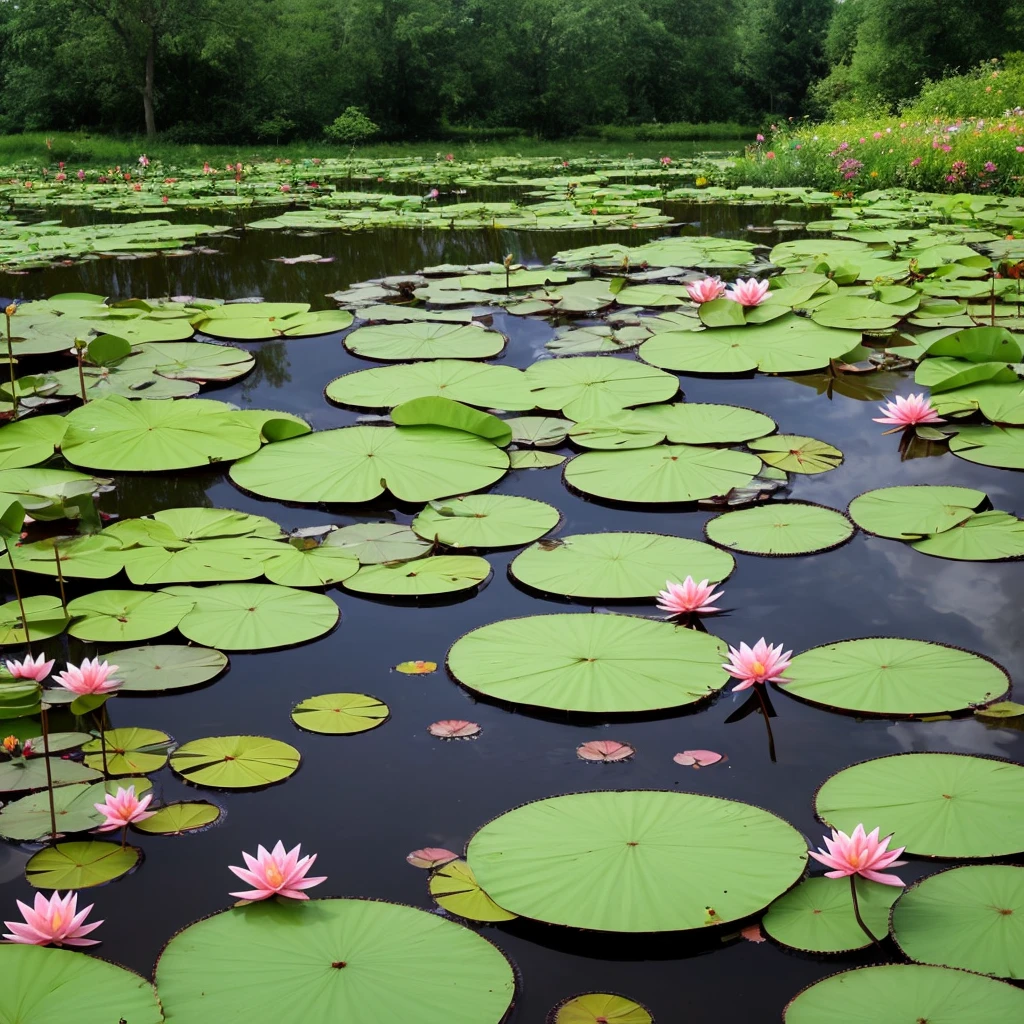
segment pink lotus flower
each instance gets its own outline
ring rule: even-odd
[[[80,667],[68,664],[67,669],[53,677],[59,685],[78,695],[112,693],[119,689],[123,681],[110,677],[117,671],[118,665],[111,666],[105,660],[101,663],[98,658],[92,659],[85,658]]]
[[[756,141],[759,142],[764,142],[766,137],[762,134],[758,133],[756,136]]]
[[[453,153],[445,153],[445,160],[448,162],[454,162],[455,158]]]
[[[26,679],[41,682],[49,676],[55,660],[44,660],[44,655],[40,654],[35,660],[30,654],[22,661],[5,661],[6,668],[14,679]]]
[[[59,172],[55,177],[55,181],[61,182],[66,181],[67,175],[63,172]]]
[[[76,176],[80,182],[84,181],[86,176],[86,172],[82,169],[78,169]]]
[[[719,298],[726,293],[726,285],[717,277],[706,277],[704,279],[686,284],[687,293],[694,302],[699,304]]]
[[[707,578],[698,584],[688,575],[682,584],[677,584],[670,581],[666,582],[666,590],[659,592],[657,607],[673,616],[692,613],[701,614],[713,613],[720,610],[709,603],[722,597],[722,591],[715,593]]]
[[[278,842],[270,853],[260,844],[255,858],[243,851],[242,855],[249,869],[229,865],[229,870],[245,882],[255,887],[251,890],[229,893],[241,899],[251,901],[258,901],[277,895],[293,899],[305,900],[310,898],[302,891],[326,881],[326,876],[307,878],[306,876],[316,859],[316,854],[300,858],[301,844],[286,852],[282,842]]]
[[[152,817],[155,813],[146,810],[152,799],[152,793],[148,794],[140,799],[136,797],[134,784],[127,788],[119,787],[115,795],[106,794],[104,802],[94,804],[95,809],[104,815],[105,820],[98,830],[102,832],[125,828],[130,824]]]
[[[2,935],[7,942],[45,946],[53,944],[59,946],[86,946],[98,944],[98,940],[83,938],[104,923],[100,921],[85,925],[85,920],[94,905],[90,905],[80,912],[77,911],[77,893],[71,891],[62,899],[58,890],[48,899],[41,893],[36,894],[33,908],[17,900],[17,905],[23,916],[24,922],[7,921],[3,922],[11,931]]]
[[[670,166],[672,162],[671,158],[667,156],[660,157],[660,164],[665,167]]]
[[[730,675],[742,681],[730,692],[738,692],[752,687],[755,683],[762,684],[770,681],[779,682],[788,682],[783,674],[789,667],[793,651],[783,652],[783,645],[774,646],[767,644],[763,636],[752,648],[741,642],[739,649],[729,648],[729,662],[722,665]]]
[[[768,295],[770,284],[767,280],[761,281],[751,278],[746,280],[739,279],[729,287],[725,294],[726,298],[738,302],[745,307],[755,307],[765,301]]]
[[[285,192],[290,192],[292,187],[288,184],[280,184],[280,191]]]
[[[481,731],[479,724],[465,720],[441,720],[428,725],[428,732],[433,736],[444,739],[467,739],[478,735]]]
[[[144,153],[138,158],[138,162],[141,168],[147,168],[150,164],[150,160]]]
[[[827,850],[809,851],[810,856],[834,870],[825,873],[828,878],[840,878],[853,875],[860,875],[870,880],[884,884],[899,886],[905,884],[896,875],[882,873],[880,869],[903,866],[904,862],[896,860],[906,847],[888,852],[887,848],[892,836],[879,840],[879,828],[875,828],[870,834],[865,834],[864,825],[859,823],[850,836],[833,828],[831,837],[823,837]]]
[[[894,401],[878,408],[885,416],[873,418],[874,422],[894,425],[896,429],[904,429],[920,424],[941,423],[946,421],[939,417],[924,393],[910,395],[906,398],[898,395]]]

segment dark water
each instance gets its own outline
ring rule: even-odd
[[[303,753],[301,770],[280,786],[245,794],[189,788],[166,769],[153,777],[159,800],[212,798],[227,811],[218,828],[181,838],[135,836],[146,857],[137,873],[87,894],[105,922],[99,954],[148,974],[164,942],[185,924],[230,904],[239,852],[282,839],[318,853],[323,895],[377,897],[432,909],[424,873],[405,864],[406,852],[428,844],[460,849],[477,828],[499,813],[533,799],[577,790],[625,788],[679,789],[744,800],[777,812],[816,842],[823,830],[811,812],[814,790],[828,775],[857,760],[906,751],[960,751],[1022,758],[1022,733],[969,718],[936,722],[859,721],[775,695],[778,764],[770,764],[760,716],[723,724],[742,699],[726,693],[700,711],[651,721],[573,722],[480,704],[443,674],[405,677],[389,669],[406,658],[442,661],[450,644],[473,627],[514,616],[589,607],[526,594],[510,582],[505,571],[514,551],[487,554],[494,576],[473,598],[426,606],[388,604],[330,590],[343,615],[338,630],[318,641],[287,651],[232,655],[230,673],[206,688],[164,697],[120,697],[109,706],[114,724],[162,728],[181,742],[209,735],[255,733],[287,740]],[[737,555],[737,570],[725,585],[727,613],[708,621],[711,629],[732,644],[764,636],[798,651],[829,641],[882,634],[952,643],[991,656],[1016,675],[1021,649],[1022,566],[933,560],[899,543],[858,535],[843,548],[814,556],[774,559]],[[503,949],[521,970],[521,987],[511,1021],[536,1024],[557,1000],[584,990],[620,991],[647,1004],[660,1023],[739,1024],[779,1020],[783,1005],[803,986],[845,967],[874,962],[871,954],[818,959],[708,933],[689,938],[589,935],[522,922],[479,930]],[[9,280],[6,287],[30,298],[75,289],[119,298],[181,294],[308,301],[321,308],[324,294],[360,280],[443,262],[479,262],[514,252],[522,261],[546,261],[557,249],[626,237],[598,233],[376,232],[305,237],[256,232],[221,244],[222,256],[96,262]],[[687,400],[745,405],[775,417],[781,431],[815,436],[841,447],[847,460],[836,472],[792,479],[790,496],[843,509],[861,491],[890,484],[953,483],[983,489],[997,508],[1023,512],[1021,475],[970,464],[949,454],[901,462],[895,437],[880,437],[873,405],[838,396],[832,400],[794,379],[761,377],[741,379],[681,379]],[[321,390],[333,376],[370,365],[348,354],[337,336],[249,344],[259,363],[248,379],[207,394],[245,406],[287,409],[322,429],[353,423],[357,414],[328,405]],[[208,504],[268,515],[287,527],[385,517],[408,523],[411,508],[301,509],[243,495],[220,470],[121,478],[102,507],[125,518],[176,505]],[[563,533],[633,529],[700,538],[705,511],[611,508],[571,494],[554,469],[509,473],[493,490],[548,500],[564,513]],[[292,704],[312,694],[334,691],[371,692],[391,706],[391,721],[368,734],[339,738],[301,733],[289,720]],[[676,207],[672,211],[691,233],[730,234],[772,244],[786,235],[746,235],[746,226],[793,214],[789,209]],[[553,330],[547,323],[497,314],[494,325],[512,337],[502,361],[524,367],[536,359]],[[0,912],[33,893],[20,874],[27,852],[0,845]],[[638,749],[633,762],[601,766],[578,761],[574,747],[592,737],[628,741]],[[427,723],[442,718],[470,718],[484,727],[476,742],[442,743],[426,734]],[[673,753],[696,746],[725,752],[728,762],[698,772],[672,763]],[[268,258],[312,251],[337,257],[329,266],[282,266]],[[92,654],[92,646],[47,644],[51,656]],[[901,873],[908,882],[940,865],[913,859]],[[886,381],[906,394],[911,382],[893,377]],[[650,615],[650,604],[615,608]]]

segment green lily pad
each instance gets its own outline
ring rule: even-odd
[[[462,860],[455,860],[447,863],[431,874],[428,884],[430,894],[438,905],[450,913],[469,920],[490,923],[497,923],[516,919],[517,915],[509,913],[497,905],[481,888],[467,862]]]
[[[187,402],[157,401],[132,401],[115,394],[74,409],[66,418],[67,429],[62,442],[62,453],[75,466],[121,472],[155,472],[206,466],[215,462],[237,459],[255,452],[261,444],[259,431],[242,419],[236,418],[224,403],[196,398]]]
[[[830,777],[815,794],[815,813],[828,825],[848,833],[860,823],[879,827],[881,834],[895,833],[897,843],[916,855],[951,859],[1011,856],[1024,851],[1024,766],[990,758],[946,753],[912,753],[886,756],[853,765]]]
[[[853,536],[854,528],[843,513],[819,505],[797,502],[771,502],[760,506],[728,512],[713,518],[705,524],[705,532],[709,540],[726,548],[752,554],[779,556],[799,555],[830,550],[846,542]]]
[[[893,939],[904,955],[916,962],[964,969],[977,973],[1018,980],[1024,977],[1024,867],[1005,865],[971,865],[940,872],[920,880],[902,894],[892,913]]]
[[[0,793],[11,793],[42,789],[47,786],[46,762],[45,757],[33,757],[27,760],[7,761],[0,764]],[[102,778],[101,773],[75,761],[50,757],[50,774],[54,786],[64,786],[81,782],[91,782]]]
[[[978,508],[986,499],[984,492],[968,488],[944,486],[917,485],[882,488],[866,492],[853,500],[849,507],[849,515],[860,528],[875,535],[903,540],[914,540],[949,530],[973,516]]]
[[[519,444],[541,447],[551,447],[561,445],[566,439],[569,429],[573,426],[573,422],[559,417],[539,416],[521,416],[508,419],[505,422],[512,432],[512,441]]]
[[[403,365],[381,367],[348,373],[331,381],[325,389],[325,395],[331,401],[344,405],[366,409],[388,409],[407,401],[426,396],[446,397],[475,407],[522,411],[533,409],[537,403],[528,388],[524,372],[513,367],[454,360],[436,360]]]
[[[112,664],[118,665],[118,675],[123,681],[119,693],[142,692],[162,692],[198,686],[218,676],[227,668],[228,658],[222,652],[201,647],[178,645],[150,645],[111,651],[105,657]]]
[[[514,558],[509,568],[510,575],[520,582],[539,591],[584,599],[655,599],[667,582],[682,583],[688,575],[699,581],[705,579],[718,583],[727,578],[736,566],[732,556],[700,541],[656,534],[609,532],[573,535],[535,544]]]
[[[69,421],[63,416],[37,416],[0,426],[0,470],[32,466],[45,461],[53,456],[56,448],[61,444]]]
[[[398,426],[439,426],[467,432],[483,438],[502,448],[511,442],[512,436],[511,428],[502,420],[497,417],[446,398],[428,396],[403,403],[392,410],[392,421]]]
[[[555,453],[531,450],[520,450],[509,452],[510,469],[516,470],[527,469],[537,469],[552,468],[566,461],[566,457]]]
[[[269,582],[292,587],[321,587],[333,585],[350,577],[359,569],[359,561],[341,548],[311,542],[308,547],[296,541],[274,546],[281,548],[263,562],[264,572]]]
[[[1005,695],[1009,688],[1009,678],[999,666],[976,654],[940,644],[908,639],[879,637],[845,641],[816,647],[794,658],[786,675],[790,681],[782,687],[787,694],[826,707],[865,714],[891,716],[922,716],[954,712],[993,701]]]
[[[386,723],[390,713],[388,706],[376,698],[365,694],[355,693],[334,693],[310,697],[300,702],[293,708],[291,716],[297,726],[311,732],[335,735],[346,735],[364,732]]]
[[[221,811],[216,805],[202,801],[195,802],[178,802],[165,805],[157,809],[151,817],[134,824],[133,828],[146,834],[179,835],[201,830],[215,823],[220,817]]]
[[[25,625],[21,616],[21,607],[16,600],[0,605],[0,646],[13,645],[23,645],[29,640],[37,641],[57,636],[63,632],[68,622],[59,598],[46,595],[32,595],[24,598],[22,602],[30,636],[26,637]]]
[[[426,557],[396,565],[384,564],[364,566],[354,575],[344,581],[345,588],[356,593],[402,597],[414,597],[452,593],[472,588],[480,584],[490,576],[491,568],[486,559],[477,556],[459,555],[440,555]]]
[[[121,1019],[136,1024],[160,1024],[164,1019],[154,988],[148,980],[123,968],[94,957],[70,950],[26,945],[0,945],[0,1018],[25,1024],[47,1024],[62,1020],[73,1021],[77,1024],[110,1024]]]
[[[535,405],[541,408],[562,411],[567,418],[578,421],[597,418],[628,407],[667,401],[678,392],[678,380],[674,376],[632,360],[596,357],[577,357],[568,359],[545,360],[532,364],[524,374]]]
[[[840,293],[826,298],[811,311],[812,322],[828,327],[859,331],[882,331],[893,327],[908,313],[916,309],[919,300],[916,296],[908,301],[897,305],[881,302],[865,296],[853,296]]]
[[[134,785],[136,795],[140,796],[152,786],[145,778],[120,779],[91,783],[80,783],[55,787],[53,791],[54,814],[59,835],[91,830],[103,823],[104,817],[95,807],[96,802],[102,804],[106,794],[116,794],[118,788]],[[32,794],[10,803],[0,812],[0,836],[13,841],[34,841],[50,836],[51,824],[49,795],[45,791]]]
[[[377,564],[387,562],[406,561],[423,556],[430,550],[431,544],[415,534],[409,526],[395,523],[382,522],[357,524],[343,527],[328,534],[323,541],[325,546],[337,547],[363,564]]]
[[[949,440],[949,451],[967,461],[999,468],[1024,469],[1024,428],[993,426],[964,426]]]
[[[500,354],[508,340],[503,334],[470,324],[454,324],[423,322],[412,322],[362,327],[346,336],[343,344],[351,353],[365,358],[383,361],[405,361],[437,359],[486,359]]]
[[[663,710],[695,703],[718,692],[728,680],[721,666],[727,648],[717,637],[665,623],[626,615],[548,614],[501,621],[472,630],[459,639],[448,652],[448,666],[455,679],[469,689],[510,704],[594,713],[621,713]]]
[[[277,1024],[290,1018],[370,1024],[403,1020],[413,1014],[417,1024],[500,1024],[514,998],[515,980],[509,964],[496,948],[466,927],[414,908],[370,900],[316,899],[309,901],[270,901],[213,915],[177,933],[160,955],[156,975],[167,1024],[185,1024],[210,1017],[245,1020],[249,1024]]]
[[[810,437],[794,435],[774,435],[747,442],[747,447],[760,455],[764,463],[787,472],[803,474],[818,474],[837,468],[843,461],[842,451],[827,443]]]
[[[1024,521],[1006,512],[991,510],[973,515],[947,531],[917,540],[911,544],[914,549],[933,556],[957,560],[980,561],[994,561],[1024,557]]]
[[[192,606],[178,624],[179,632],[194,643],[230,651],[267,649],[294,645],[318,638],[333,629],[341,616],[338,607],[329,596],[272,584],[228,583],[201,588],[191,587],[170,587],[161,592],[191,602]]]
[[[241,735],[212,737],[195,740],[184,744],[171,753],[170,764],[172,770],[190,783],[222,789],[245,789],[256,788],[279,782],[291,776],[297,770],[300,760],[299,751],[289,744],[266,737]]]
[[[508,457],[502,450],[475,435],[439,427],[373,427],[357,426],[319,432],[274,444],[232,466],[231,479],[242,489],[279,500],[312,503],[349,503],[370,501],[387,490],[400,500],[422,502],[441,497],[483,489],[498,480],[508,470]]]
[[[656,791],[582,793],[539,800],[499,816],[474,834],[468,846],[467,859],[484,891],[503,908],[524,917],[573,928],[638,933],[693,929],[739,920],[758,911],[796,882],[806,866],[807,854],[803,838],[791,825],[767,811],[744,803],[694,794]],[[757,863],[751,863],[747,850],[758,849]]]
[[[804,989],[786,1007],[783,1016],[785,1024],[902,1024],[915,1021],[933,1021],[945,1024],[973,1024],[982,1019],[988,1024],[1014,1024],[1024,1012],[1024,992],[1002,981],[940,967],[900,964],[887,964],[846,971],[826,978]]]
[[[564,468],[565,483],[584,493],[613,500],[635,503],[671,503],[688,502],[728,493],[731,489],[745,487],[761,469],[760,459],[750,454],[731,450],[681,445],[658,445],[653,447],[626,451],[592,451],[576,456]]]
[[[0,493],[17,499],[34,519],[46,521],[63,518],[79,518],[81,514],[80,505],[83,499],[91,504],[91,495],[111,481],[72,471],[49,469],[24,468],[0,470]]]
[[[346,310],[334,310],[311,312],[307,303],[287,303],[259,302],[224,304],[208,309],[194,321],[196,329],[212,337],[241,340],[260,340],[278,337],[303,337],[331,333],[343,330],[353,324],[353,315]]]
[[[425,540],[438,542],[453,548],[497,548],[523,545],[536,540],[554,528],[560,520],[560,512],[551,505],[531,499],[507,495],[477,494],[431,502],[413,521],[412,529]]]
[[[167,592],[152,592],[121,590],[102,590],[69,601],[68,607],[71,623],[68,629],[69,634],[83,640],[98,642],[133,642],[160,636],[175,629],[183,617],[191,610],[192,602]]]
[[[950,392],[944,392],[931,396],[933,406],[940,415],[945,416],[952,413],[980,411],[985,418],[995,423],[1018,426],[1024,424],[1024,382],[1006,383],[985,382],[967,385]]]
[[[654,1024],[654,1019],[646,1007],[627,998],[616,994],[591,992],[568,998],[553,1008],[548,1017],[547,1024],[597,1024],[602,1021],[612,1024]]]
[[[167,762],[171,739],[167,734],[157,730],[137,727],[121,727],[104,731],[104,745],[97,739],[91,740],[83,745],[86,765],[97,770],[104,770],[103,747],[106,752],[106,774],[112,776],[136,775],[143,776],[161,769]]]
[[[783,945],[806,952],[821,953],[843,953],[865,948],[873,945],[856,920],[850,887],[846,879],[810,877],[777,899],[769,908],[761,922],[764,933]],[[867,927],[877,939],[882,940],[887,936],[890,908],[900,893],[900,888],[857,878],[858,906]]]
[[[69,889],[76,890],[105,884],[126,874],[134,868],[141,859],[142,852],[134,847],[96,840],[63,842],[41,850],[32,856],[26,864],[26,879],[34,887],[60,890]]]
[[[118,574],[123,569],[125,560],[121,550],[121,543],[114,537],[96,534],[90,535],[50,538],[32,543],[19,545],[11,551],[16,570],[43,574],[52,577],[57,576],[57,559],[59,558],[61,575],[67,578],[106,579]]]

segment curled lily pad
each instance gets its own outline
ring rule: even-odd
[[[425,501],[455,493],[475,491],[496,482],[508,470],[508,457],[502,450],[475,435],[439,427],[356,427],[317,432],[271,445],[232,467],[231,479],[243,489],[280,500],[313,503],[328,502],[349,503],[370,501],[386,491],[405,501]]]
[[[412,1011],[418,1024],[500,1024],[514,997],[515,981],[511,966],[493,945],[463,926],[414,908],[370,900],[316,899],[309,901],[265,902],[244,909],[220,913],[191,925],[172,939],[160,957],[156,975],[167,1024],[184,1024],[213,1016],[228,1019],[233,1015],[251,1024],[277,1024],[291,1016],[342,1021],[400,1021]],[[289,966],[273,969],[273,962]]]
[[[279,782],[289,777],[297,770],[300,759],[299,752],[289,744],[269,738],[256,736],[222,736],[195,740],[178,747],[171,756],[170,763],[172,770],[190,783],[224,789],[255,788]]]
[[[0,426],[0,469],[18,468],[36,465],[52,457],[57,447],[61,446],[68,424],[67,418],[59,416],[39,416]]]
[[[177,802],[165,805],[156,809],[152,816],[134,824],[133,828],[146,834],[167,835],[181,835],[205,829],[216,822],[221,816],[221,809],[213,804],[203,801]]]
[[[439,426],[459,430],[479,436],[500,447],[506,446],[512,439],[512,429],[500,418],[447,398],[428,396],[403,403],[392,410],[392,420],[398,426]]]
[[[925,877],[903,892],[892,913],[892,930],[894,940],[903,953],[915,962],[952,967],[1003,978],[1018,980],[1024,977],[1024,868],[1010,865],[972,865],[955,868]]]
[[[455,860],[441,866],[431,874],[428,885],[431,896],[446,911],[468,920],[495,923],[513,920],[518,916],[502,909],[481,889],[467,862],[463,860]]]
[[[198,686],[220,675],[228,666],[228,658],[222,652],[201,647],[178,645],[149,645],[112,651],[105,656],[108,661],[119,666],[118,674],[123,681],[119,692],[160,692]]]
[[[708,521],[704,526],[708,539],[730,549],[753,554],[781,556],[806,554],[829,550],[843,544],[853,536],[854,527],[842,513],[826,507],[800,502],[772,502],[753,508],[727,512]]]
[[[517,556],[509,567],[510,576],[522,583],[540,591],[578,598],[622,599],[655,598],[665,587],[666,581],[680,583],[688,576],[720,582],[728,577],[736,566],[732,556],[700,541],[656,534],[608,532],[567,536],[551,541],[540,541]]]
[[[662,622],[622,615],[552,614],[505,620],[472,630],[457,641],[448,652],[448,667],[457,680],[469,689],[512,704],[599,713],[641,712],[680,707],[703,699],[719,691],[728,679],[721,667],[726,646],[715,637]]]
[[[63,609],[59,598],[46,595],[33,595],[24,598],[22,603],[28,626],[28,637],[21,615],[22,606],[15,600],[0,606],[0,646],[11,645],[24,645],[27,641],[47,639],[58,635],[63,632],[69,620]]]
[[[410,527],[396,523],[361,523],[343,527],[328,534],[324,540],[324,546],[336,546],[363,565],[402,561],[421,557],[430,550],[431,544],[415,534]]]
[[[78,1024],[106,1024],[123,1019],[134,1024],[161,1024],[164,1019],[154,988],[148,980],[130,971],[92,956],[65,949],[5,943],[0,949],[0,1016],[11,1021],[19,1020],[29,1024],[42,1024],[46,1021],[73,1020]]]
[[[483,889],[504,909],[536,920],[577,928],[621,932],[676,931],[739,920],[763,908],[801,876],[806,863],[806,847],[800,834],[782,819],[745,803],[685,793],[652,791],[582,793],[539,800],[499,816],[477,832],[469,842],[467,859]],[[756,871],[751,871],[746,852],[753,845],[759,852]]]
[[[488,359],[501,353],[507,340],[504,335],[470,324],[411,322],[362,327],[347,335],[344,342],[346,348],[355,355],[382,361],[406,361],[430,359]]]
[[[517,546],[535,541],[556,526],[561,518],[556,508],[543,502],[517,496],[486,494],[476,494],[431,502],[413,521],[412,529],[426,540],[439,542],[451,548],[491,548]]]
[[[880,536],[904,540],[915,540],[928,535],[941,533],[954,527],[971,517],[986,499],[984,492],[962,487],[918,485],[880,488],[860,495],[850,503],[849,514],[857,525],[868,532]]]
[[[132,870],[143,856],[138,848],[113,843],[93,840],[63,842],[41,850],[32,856],[26,864],[26,879],[34,887],[62,890],[86,888],[104,884],[122,876]]]
[[[785,1024],[901,1024],[905,1021],[940,1021],[944,1024],[973,1024],[982,1019],[988,1024],[1014,1024],[1024,1012],[1024,992],[1005,982],[943,967],[901,964],[887,964],[851,970],[831,976],[804,989],[786,1006],[783,1017]]]
[[[793,658],[783,691],[792,696],[830,708],[866,714],[890,716],[920,716],[953,712],[994,701],[1007,693],[1010,678],[998,665],[976,654],[952,647],[910,639],[878,637],[844,641],[813,648]]]
[[[840,450],[827,443],[813,438],[795,435],[775,435],[747,442],[747,448],[759,454],[765,464],[789,472],[803,474],[819,474],[836,468],[843,462],[843,455]]]
[[[546,1024],[599,1024],[604,1021],[608,1024],[653,1024],[654,1019],[646,1007],[626,997],[615,994],[591,992],[571,997],[561,1002],[550,1011]]]
[[[1010,856],[1024,851],[1024,766],[992,758],[946,753],[914,753],[885,756],[850,766],[827,779],[815,797],[815,812],[828,826],[850,832],[861,821],[879,826],[882,835],[895,833],[900,845],[905,845],[909,854],[950,859]]]
[[[346,735],[367,731],[386,723],[390,713],[388,706],[375,697],[358,693],[335,693],[310,697],[298,703],[293,709],[291,716],[297,726],[312,732],[336,735]]]

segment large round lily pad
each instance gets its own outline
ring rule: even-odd
[[[160,636],[176,628],[181,620],[192,608],[191,600],[165,592],[154,592],[123,590],[101,590],[69,601],[68,610],[71,620],[68,632],[79,639],[100,642],[132,642]]]
[[[361,327],[347,335],[344,342],[346,348],[354,354],[369,359],[385,361],[404,361],[438,359],[485,359],[498,355],[504,347],[506,340],[505,335],[470,324],[443,324],[427,322],[411,322]]]
[[[803,990],[789,1003],[784,1012],[784,1024],[913,1024],[917,1022],[940,1022],[944,1024],[1016,1024],[1024,1014],[1024,991],[1004,982],[961,971],[940,967],[902,964],[887,964],[852,970],[828,977]]]
[[[551,505],[528,498],[506,495],[476,494],[432,502],[413,520],[412,529],[426,540],[457,548],[496,548],[522,545],[536,540],[555,527],[560,519],[560,512]]]
[[[624,615],[580,614],[539,615],[501,621],[472,630],[457,641],[448,652],[448,667],[457,680],[471,690],[508,703],[583,712],[606,713],[642,712],[679,707],[699,701],[721,690],[728,678],[721,667],[727,648],[719,638],[668,623]]]
[[[773,502],[761,506],[727,512],[708,521],[705,525],[705,533],[711,541],[731,549],[753,554],[782,556],[806,554],[829,550],[843,544],[852,537],[855,528],[842,513],[826,507],[800,502]]]
[[[437,555],[395,565],[383,564],[364,566],[355,574],[344,581],[344,588],[357,593],[399,597],[414,597],[452,593],[476,587],[490,576],[491,566],[483,557],[466,555]]]
[[[177,645],[151,645],[113,651],[105,655],[108,661],[119,666],[118,676],[123,680],[120,692],[161,692],[198,686],[218,676],[228,666],[228,657],[219,651],[200,647]]]
[[[970,518],[986,499],[984,492],[969,488],[950,486],[917,485],[882,488],[866,492],[852,500],[849,507],[849,514],[856,524],[866,531],[880,536],[904,540],[914,540],[932,534],[938,534],[950,529]]]
[[[647,1008],[631,999],[617,994],[600,992],[589,992],[568,998],[556,1005],[549,1013],[546,1024],[623,1024],[654,1024],[654,1019]]]
[[[169,759],[171,768],[186,780],[195,784],[225,789],[250,788],[260,787],[285,780],[297,770],[300,759],[299,752],[289,744],[266,737],[242,735],[210,737],[192,741],[177,748]]]
[[[510,565],[509,572],[514,579],[537,590],[583,599],[618,599],[655,598],[668,582],[682,583],[688,575],[698,581],[705,579],[720,583],[735,569],[735,560],[728,554],[700,541],[656,534],[609,532],[573,535],[536,543],[517,556]]]
[[[1024,867],[1007,865],[970,865],[941,872],[920,880],[902,894],[892,913],[893,939],[906,956],[915,962],[959,968],[993,976],[1018,980],[1024,978]]]
[[[666,440],[673,443],[696,445],[737,443],[759,437],[775,429],[775,421],[760,412],[736,406],[696,403],[672,403],[646,406],[635,409],[617,411],[576,424],[570,431],[573,440],[582,447],[612,450],[649,447]]]
[[[40,850],[30,858],[26,865],[26,879],[34,887],[60,890],[69,889],[75,890],[104,884],[122,876],[134,868],[142,856],[140,849],[106,841],[91,840],[63,842]]]
[[[781,944],[807,952],[822,953],[847,952],[868,947],[872,943],[857,922],[848,880],[811,877],[780,897],[770,907],[760,923],[766,934]],[[857,878],[858,907],[866,925],[877,939],[882,940],[888,933],[889,909],[900,894],[900,888]]]
[[[389,717],[389,707],[374,696],[358,693],[334,693],[314,696],[299,702],[293,709],[291,716],[296,725],[311,732],[335,735],[348,735],[366,731],[382,725]]]
[[[584,493],[612,500],[636,503],[669,503],[690,502],[727,493],[733,488],[746,487],[761,468],[761,461],[755,455],[731,450],[683,445],[657,445],[653,447],[623,451],[593,451],[580,454],[565,464],[564,475],[566,483]]]
[[[1000,857],[1024,852],[1024,766],[996,759],[949,753],[911,753],[886,756],[853,765],[830,777],[816,793],[815,813],[828,825],[850,833],[858,823],[880,828],[881,834],[895,833],[895,845],[906,846],[907,853],[952,859]]]
[[[999,666],[976,654],[940,644],[902,638],[878,637],[845,641],[816,647],[794,658],[786,676],[790,681],[782,687],[787,694],[826,707],[865,714],[889,716],[920,716],[952,712],[991,702],[1005,695],[1009,688],[1009,678]]]
[[[463,926],[411,907],[367,900],[327,899],[306,901],[267,902],[214,915],[185,929],[171,940],[159,959],[156,975],[167,1024],[186,1024],[209,1019],[245,1021],[249,1024],[275,1024],[298,1018],[310,1024],[381,1024],[406,1020],[422,1024],[499,1024],[512,1002],[515,985],[511,966],[493,945]]]
[[[796,882],[808,860],[804,840],[791,825],[769,812],[745,803],[686,793],[652,791],[582,793],[539,800],[503,814],[480,829],[469,842],[467,859],[483,889],[504,909],[536,920],[577,928],[622,932],[656,932],[696,929],[737,920],[757,912]]]
[[[73,1021],[77,1024],[111,1024],[120,1020],[137,1024],[160,1024],[164,1019],[153,985],[146,979],[123,968],[94,957],[70,950],[18,944],[0,945],[0,1019],[21,1024],[55,1024],[60,1021]],[[83,910],[83,902],[80,898],[78,906]]]
[[[401,500],[421,502],[449,495],[479,490],[492,484],[507,472],[509,461],[505,452],[476,435],[439,427],[375,427],[359,426],[318,432],[273,444],[232,467],[231,479],[243,489],[279,500],[312,503],[350,503],[370,501],[387,490]]]
[[[196,643],[231,650],[254,650],[288,646],[312,640],[330,631],[340,619],[339,608],[329,596],[272,584],[228,583],[205,587],[169,587],[163,591],[191,601],[193,606],[177,625],[183,636]]]

